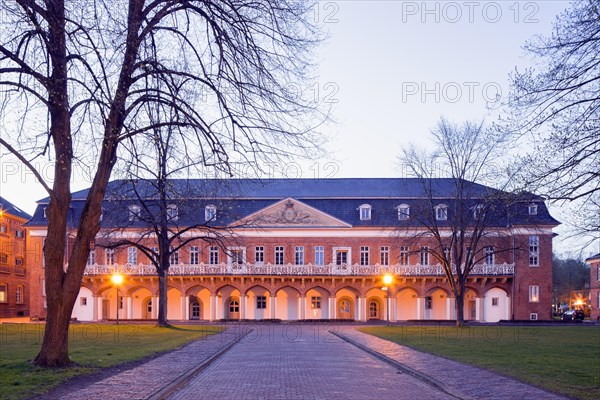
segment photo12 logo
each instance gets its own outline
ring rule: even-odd
[[[403,23],[411,22],[432,23],[474,23],[478,22],[493,23],[498,23],[502,21],[509,21],[515,23],[538,23],[539,21],[536,17],[539,11],[539,4],[536,2],[489,2],[467,1],[463,2],[429,1],[404,1],[402,4],[401,18]]]
[[[423,103],[432,102],[439,103],[443,102],[448,103],[454,103],[465,102],[472,103],[482,100],[489,104],[498,102],[502,96],[502,89],[500,84],[496,82],[487,82],[483,83],[477,82],[402,82],[401,90],[403,103],[416,100]]]

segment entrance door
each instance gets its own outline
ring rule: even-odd
[[[152,319],[153,303],[151,298],[149,298],[145,300],[144,304],[143,315],[143,319]]]
[[[191,302],[190,307],[190,319],[194,320],[198,320],[201,318],[200,313],[201,308],[199,302],[195,300]]]
[[[352,314],[352,305],[349,299],[343,299],[339,301],[338,310],[338,315],[340,319],[354,319],[353,315]]]
[[[232,299],[229,301],[228,308],[228,319],[235,319],[235,320],[239,319],[239,301],[236,299]]]
[[[110,315],[110,301],[107,299],[103,299],[102,302],[102,319],[104,320],[108,320]]]
[[[373,300],[369,302],[369,319],[374,319],[378,320],[381,319],[380,314],[380,309],[379,304],[377,301]]]
[[[476,318],[476,301],[474,300],[470,300],[469,302],[470,318],[468,319],[475,320]]]

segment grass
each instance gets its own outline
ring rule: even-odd
[[[25,399],[45,392],[51,388],[75,376],[94,373],[101,369],[137,360],[165,351],[175,349],[195,339],[219,332],[223,328],[201,325],[179,326],[165,328],[149,325],[72,324],[70,328],[70,359],[78,365],[70,368],[48,369],[33,366],[31,362],[39,350],[43,336],[44,324],[0,324],[0,399]]]
[[[466,327],[462,328],[438,326],[399,326],[397,327],[374,327],[362,328],[361,331],[422,351],[491,370],[543,388],[550,391],[581,399],[600,399],[600,327],[557,327],[529,326],[525,327],[491,326]]]

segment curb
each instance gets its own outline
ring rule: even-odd
[[[177,378],[150,396],[149,396],[147,400],[161,400],[166,398],[188,383],[188,382],[222,356],[236,344],[254,330],[251,329],[244,332],[220,350],[210,356],[202,362],[194,366]],[[222,334],[226,334],[225,330]]]
[[[428,375],[414,369],[387,356],[355,341],[337,332],[329,331],[332,334],[353,345],[363,351],[405,373],[454,398],[462,400],[474,400],[474,398],[454,389],[442,382]]]

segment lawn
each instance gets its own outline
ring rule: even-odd
[[[437,326],[399,326],[397,327],[374,327],[362,328],[361,331],[381,337],[415,349],[465,363],[485,368],[555,392],[582,399],[600,399],[600,327],[555,327],[533,326],[522,327],[496,326],[482,326],[461,328]]]
[[[46,369],[33,366],[31,362],[39,350],[43,336],[44,324],[0,324],[0,399],[23,399],[42,393],[74,376],[96,372],[103,368],[141,359],[158,353],[177,348],[195,339],[218,332],[223,328],[201,325],[179,326],[164,328],[151,325],[72,324],[70,330],[70,357],[78,366],[61,369]]]

